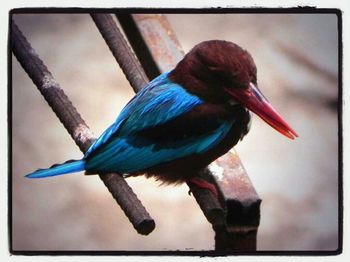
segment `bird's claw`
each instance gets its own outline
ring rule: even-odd
[[[197,187],[202,189],[206,189],[209,190],[218,200],[219,196],[216,187],[211,183],[210,183],[203,179],[197,178],[191,178],[193,179],[189,180],[189,183]],[[190,187],[188,194],[191,195],[193,193]]]

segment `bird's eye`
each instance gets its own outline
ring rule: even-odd
[[[210,66],[209,64],[208,69],[214,73],[221,71],[219,67],[211,65]]]

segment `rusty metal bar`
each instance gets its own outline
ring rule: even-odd
[[[227,209],[227,216],[226,225],[230,231],[236,231],[247,230],[258,227],[260,218],[259,208],[261,201],[250,180],[245,170],[240,161],[238,154],[235,152],[229,152],[224,155],[213,162],[209,167],[214,178],[214,182],[217,184],[221,194],[224,198]]]
[[[39,90],[75,142],[79,147],[81,151],[85,152],[95,139],[92,133],[71,102],[55,80],[52,75],[14,22],[12,20],[11,27],[11,43],[12,51],[22,66]],[[125,213],[137,232],[141,234],[146,235],[153,231],[155,227],[155,223],[132,190],[121,176],[117,174],[104,174],[99,176]]]
[[[130,14],[118,14],[117,18],[124,31],[126,34],[130,44],[134,52],[138,58],[140,63],[141,63],[142,67],[149,79],[153,79],[162,73],[160,69],[159,69],[157,64],[152,56],[149,46],[145,42],[134,20]]]
[[[146,72],[152,69],[144,67],[156,67],[152,71],[156,75],[149,76],[151,79],[163,72],[173,69],[176,64],[183,58],[184,53],[167,19],[163,15],[157,14],[137,14],[133,15],[127,14],[118,14],[117,17],[128,39]]]
[[[214,180],[225,203],[227,213],[225,226],[217,225],[213,225],[213,228],[216,233],[215,242],[215,249],[222,251],[236,250],[243,251],[252,251],[256,250],[257,232],[260,220],[260,207],[261,201],[240,161],[238,154],[235,151],[227,153],[213,162],[209,167],[213,176]]]
[[[135,92],[138,92],[142,87],[148,83],[148,79],[144,71],[133,53],[128,45],[119,29],[116,24],[111,15],[105,14],[91,14],[91,16],[96,25],[107,44],[113,55],[117,61],[130,84],[133,88]]]
[[[211,164],[208,169],[204,171],[206,177],[216,185],[223,201],[225,216],[222,217],[222,212],[214,221],[217,223],[212,223],[216,233],[215,242],[215,246],[216,250],[247,251],[256,250],[256,236],[260,218],[260,206],[261,200],[257,194],[237,154],[234,151],[221,157]],[[157,66],[157,70],[161,72],[167,71],[173,68],[179,60],[183,57],[184,53],[168,21],[164,15],[154,14],[122,14],[117,16],[128,38],[135,50],[136,54],[142,51],[142,46],[147,46],[150,54]],[[199,197],[193,194],[210,223],[213,219],[208,219],[208,213],[212,208],[217,211],[220,207],[218,203],[209,206],[201,205],[202,202],[215,203],[214,197],[210,194]],[[143,56],[139,56],[141,64],[146,66],[146,61],[142,60]],[[141,37],[142,39],[135,40],[134,37]]]

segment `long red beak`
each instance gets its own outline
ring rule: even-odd
[[[246,89],[226,89],[229,94],[231,94],[234,99],[241,104],[256,114],[260,117],[272,127],[282,134],[291,139],[298,137],[297,133],[288,125],[271,105],[268,101],[254,84],[250,83],[249,87]]]

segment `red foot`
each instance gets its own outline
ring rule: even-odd
[[[218,198],[218,193],[216,187],[212,184],[203,179],[197,178],[193,178],[189,180],[189,184],[190,183],[199,188],[207,189],[208,190],[217,198]],[[191,190],[188,192],[191,193]]]

